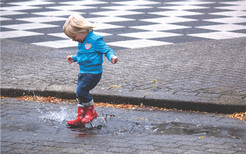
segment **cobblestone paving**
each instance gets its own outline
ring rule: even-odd
[[[30,102],[4,98],[1,101],[1,153],[101,153],[193,153],[233,153],[242,154],[246,152],[245,122],[227,118],[221,115],[189,112],[167,111],[141,111],[102,107],[96,107],[100,116],[107,114],[115,116],[107,119],[106,124],[95,120],[94,125],[98,127],[101,123],[102,127],[92,129],[88,125],[86,129],[72,129],[65,126],[67,120],[75,116],[76,104],[57,104]]]

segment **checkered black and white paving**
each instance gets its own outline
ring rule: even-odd
[[[78,13],[97,25],[95,32],[103,36],[108,45],[115,50],[131,48],[138,48],[172,44],[177,43],[206,40],[231,39],[231,38],[246,37],[246,0],[76,0],[1,0],[0,16],[1,26],[1,33],[0,38],[24,42],[41,46],[71,50],[77,49],[77,43],[70,40],[63,34],[62,27],[68,16],[74,13]]]

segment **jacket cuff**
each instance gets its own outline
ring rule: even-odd
[[[75,54],[74,56],[72,56],[73,61],[76,62],[77,60],[77,58]]]

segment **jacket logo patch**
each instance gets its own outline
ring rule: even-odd
[[[85,47],[87,51],[88,50],[92,47],[92,44],[90,43],[85,43]]]

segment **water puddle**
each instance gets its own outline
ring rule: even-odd
[[[154,127],[152,127],[154,134],[161,135],[169,134],[184,135],[192,135],[201,137],[205,136],[210,137],[221,137],[237,139],[240,138],[240,135],[238,134],[239,130],[235,128],[231,129],[227,128],[216,127],[212,127],[197,125],[193,124],[181,123],[174,122],[171,122],[167,123],[157,124],[151,125]]]
[[[116,114],[123,111],[118,111],[113,114],[106,114],[103,112],[109,112],[101,110],[98,114],[99,116],[91,123],[86,124],[84,128],[68,128],[66,125],[67,121],[75,118],[76,114],[70,111],[72,110],[65,107],[61,107],[57,110],[53,111],[49,108],[38,109],[41,114],[40,118],[46,123],[46,125],[52,126],[57,129],[57,133],[63,129],[70,130],[73,136],[80,137],[86,137],[98,135],[115,135],[146,134],[167,135],[171,134],[176,135],[191,135],[201,137],[217,137],[238,139],[241,135],[240,136],[241,131],[235,128],[232,129],[230,128],[212,127],[186,123],[170,122],[153,124],[151,121],[142,121],[123,119],[119,115],[123,113]]]
[[[137,134],[141,134],[149,132],[149,131],[150,130],[145,128],[146,125],[140,124],[142,123],[127,121],[123,121],[112,115],[107,117],[101,115],[92,122],[85,125],[85,128],[70,128],[78,137],[82,137],[90,135],[96,135],[94,134],[101,135],[122,135]]]

